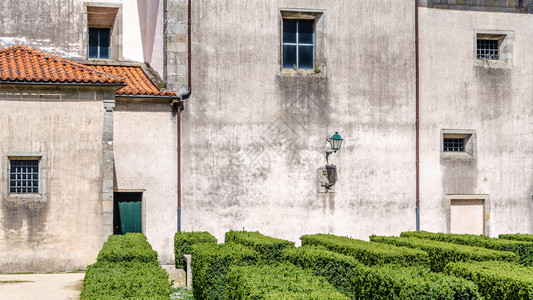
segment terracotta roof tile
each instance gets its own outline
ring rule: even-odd
[[[106,84],[124,84],[124,79],[110,75],[85,65],[77,63],[49,54],[25,46],[20,45],[5,49],[0,50],[0,82],[31,82],[54,83],[83,83]]]
[[[127,86],[117,91],[115,95],[124,96],[132,95],[135,96],[165,96],[176,97],[175,92],[164,91],[160,91],[149,79],[143,71],[141,67],[133,66],[123,66],[101,65],[91,65],[90,67],[102,72],[115,76],[124,78]]]

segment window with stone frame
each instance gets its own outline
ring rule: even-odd
[[[442,129],[441,132],[441,159],[449,159],[468,160],[475,159],[477,155],[477,136],[475,130],[449,129]]]
[[[513,54],[514,32],[510,31],[492,31],[476,30],[474,36],[474,57],[475,65],[479,66],[499,68],[508,68],[513,66]]]
[[[38,153],[18,152],[16,153],[10,153],[4,157],[3,162],[5,166],[5,189],[4,198],[8,201],[32,201],[45,202],[47,195],[47,187],[46,176],[47,172],[46,157],[45,153]]]
[[[96,3],[86,3],[87,21],[87,36],[86,38],[87,54],[88,59],[109,59],[118,60],[122,54],[121,53],[121,5],[116,5],[114,6],[110,4],[100,5]]]
[[[303,75],[325,75],[326,70],[325,43],[325,12],[312,10],[280,10],[280,64],[281,74],[287,74],[292,75],[296,74]]]

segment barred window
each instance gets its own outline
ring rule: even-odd
[[[500,59],[499,46],[499,40],[479,39],[477,41],[477,59],[481,59],[498,60]]]
[[[465,141],[464,139],[450,138],[444,138],[444,146],[443,151],[448,152],[463,152],[464,150]]]
[[[10,160],[10,183],[9,187],[10,193],[17,194],[34,194],[39,193],[39,160]]]

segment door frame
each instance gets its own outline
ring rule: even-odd
[[[146,210],[145,195],[146,189],[114,189],[113,194],[118,193],[140,193],[141,195],[141,232],[145,234],[146,232]],[[114,220],[115,216],[115,203],[116,199],[113,199],[113,216],[112,229],[113,235],[115,231],[115,224]]]
[[[446,212],[446,217],[447,221],[446,226],[446,232],[449,233],[451,232],[451,204],[452,200],[483,200],[483,235],[490,236],[490,196],[487,194],[471,194],[467,195],[463,194],[449,194],[445,196]]]

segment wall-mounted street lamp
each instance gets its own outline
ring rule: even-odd
[[[339,134],[337,133],[339,132],[335,132],[335,134],[330,138],[326,138],[327,142],[330,143],[331,149],[334,151],[326,151],[326,157],[327,163],[329,166],[329,162],[328,158],[330,154],[335,153],[339,150],[340,150],[343,140]]]

